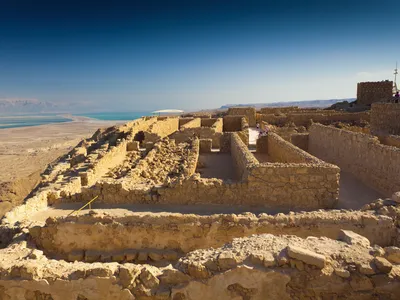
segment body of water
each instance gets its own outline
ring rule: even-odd
[[[30,126],[35,126],[54,123],[59,123],[72,121],[71,119],[67,118],[57,115],[49,115],[26,115],[4,116],[0,116],[0,129],[11,128],[25,127]]]
[[[10,128],[14,128],[30,126],[35,126],[47,124],[67,122],[72,121],[72,119],[61,115],[55,114],[37,114],[33,115],[25,114],[24,115],[0,116],[0,129]],[[143,116],[148,116],[152,114],[149,112],[105,112],[103,113],[96,113],[76,114],[73,115],[77,116],[83,116],[99,120],[117,121],[120,120],[124,121],[137,119]]]
[[[94,113],[78,114],[75,116],[83,116],[100,120],[132,120],[137,119],[143,116],[150,116],[152,112],[104,112],[102,113]]]

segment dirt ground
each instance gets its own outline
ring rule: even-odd
[[[116,124],[125,123],[120,121],[100,121],[82,117],[70,122],[37,126],[16,128],[0,129],[0,173],[0,217],[14,206],[22,202],[32,189],[36,186],[40,179],[40,173],[45,169],[48,164],[69,151],[82,139],[90,136],[99,128],[112,126]]]

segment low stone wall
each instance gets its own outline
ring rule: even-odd
[[[182,129],[191,128],[196,128],[201,127],[201,120],[203,119],[199,118],[194,118],[194,119],[188,122],[187,122],[178,128]]]
[[[77,196],[75,201],[86,201],[97,195],[99,196],[97,202],[103,203],[170,204],[198,204],[239,205],[247,207],[255,206],[273,210],[308,210],[322,208],[332,208],[337,203],[339,184],[339,168],[316,159],[307,163],[259,163],[239,137],[237,133],[231,133],[229,137],[232,159],[241,180],[237,183],[227,182],[214,178],[208,179],[202,178],[197,174],[184,180],[170,182],[170,184],[148,190],[138,189],[131,186],[118,183],[104,182],[99,182],[89,189],[83,189],[82,194]],[[308,159],[308,154],[298,148],[298,155],[305,155],[304,161]]]
[[[261,108],[260,113],[263,114],[278,114],[291,112],[299,110],[299,107],[297,106],[289,106],[285,107],[267,107]]]
[[[383,134],[400,135],[400,121],[399,123],[400,115],[400,103],[374,103],[371,107],[371,132],[374,134]]]
[[[232,157],[238,177],[241,180],[246,180],[248,176],[248,170],[254,166],[258,164],[258,160],[254,156],[248,149],[246,145],[243,143],[238,134],[234,133],[231,137],[231,145],[230,149]]]
[[[170,135],[179,129],[179,118],[173,117],[169,117],[167,118],[163,118],[149,126],[148,130],[144,131],[145,137],[145,142],[155,142],[162,138]]]
[[[252,107],[235,107],[233,108],[229,108],[227,113],[228,115],[239,116],[246,116],[249,126],[254,127],[256,126],[256,109]],[[231,131],[229,130],[224,130],[227,131]],[[231,130],[234,131],[236,130]]]
[[[278,135],[272,132],[268,134],[268,154],[274,162],[289,163],[298,163],[321,164],[325,163],[320,160],[301,149],[297,147],[291,143],[289,143],[282,138]]]
[[[73,163],[75,170],[66,169],[57,165],[44,173],[48,173],[39,185],[33,196],[27,199],[23,205],[16,207],[5,215],[2,220],[2,224],[13,224],[23,219],[27,220],[39,211],[45,209],[48,205],[60,201],[60,199],[74,199],[78,194],[82,192],[82,186],[90,186],[107,173],[110,169],[124,160],[127,150],[128,141],[131,141],[136,133],[141,130],[145,130],[157,121],[157,118],[149,117],[135,120],[119,127],[115,127],[99,130],[90,138],[79,143],[76,149],[82,148],[85,144],[87,148],[86,155],[81,159],[84,161]],[[82,151],[76,151],[74,149],[70,152],[81,155]],[[80,170],[77,177],[76,170]],[[60,163],[65,165],[65,161]],[[71,157],[71,162],[74,158],[75,157]]]
[[[372,248],[367,239],[353,232],[342,230],[340,234],[341,241],[326,238],[308,237],[304,239],[294,236],[285,235],[275,236],[268,234],[256,235],[246,238],[238,238],[219,248],[192,251],[180,258],[178,262],[168,266],[158,267],[146,264],[118,263],[98,263],[90,264],[78,262],[69,263],[63,260],[49,260],[41,251],[28,248],[25,242],[13,246],[19,255],[8,249],[0,250],[0,254],[4,259],[0,261],[0,292],[4,299],[61,299],[65,300],[88,299],[106,300],[111,299],[129,300],[134,299],[189,299],[193,300],[212,299],[226,300],[237,299],[333,299],[400,299],[399,261],[400,249],[395,247]],[[159,257],[154,256],[156,264]]]
[[[308,151],[308,145],[309,143],[308,138],[309,140],[309,134],[307,133],[298,133],[296,134],[291,134],[290,138],[290,142],[297,147],[305,151]]]
[[[289,113],[282,115],[277,115],[271,114],[265,115],[261,115],[260,121],[264,121],[269,123],[269,124],[282,126],[282,125],[293,122],[296,126],[306,126],[308,127],[311,123],[311,121],[320,123],[325,124],[330,124],[334,122],[343,122],[360,121],[362,120],[369,121],[370,117],[369,112],[356,112],[352,113],[348,112],[344,112],[328,111],[321,110],[313,112]]]
[[[309,152],[314,155],[326,161],[338,165],[342,170],[350,172],[365,183],[379,191],[385,195],[390,196],[399,190],[400,184],[400,149],[380,144],[378,138],[373,136],[339,129],[319,124],[314,124],[310,127],[309,134]]]
[[[309,236],[324,237],[335,239],[339,236],[340,230],[350,230],[367,237],[371,244],[377,244],[381,246],[390,246],[394,243],[397,229],[393,219],[386,216],[376,215],[372,212],[335,211],[321,211],[315,212],[271,215],[265,214],[256,215],[248,213],[244,215],[226,214],[204,216],[192,214],[186,215],[178,213],[165,213],[161,216],[149,213],[145,214],[126,213],[122,216],[117,214],[88,214],[81,216],[73,216],[48,219],[45,226],[30,228],[30,234],[37,247],[53,257],[61,257],[66,260],[71,254],[90,250],[99,252],[99,262],[101,254],[110,257],[109,253],[128,252],[153,251],[161,253],[170,250],[176,253],[185,253],[198,249],[215,248],[221,246],[235,238],[267,233],[277,235],[285,234],[298,236],[304,238]]]
[[[197,166],[200,150],[200,142],[197,138],[192,141],[191,145],[191,149],[189,152],[187,159],[187,165],[184,171],[184,176],[189,177],[193,175],[195,173]]]
[[[213,127],[198,127],[196,128],[185,128],[170,135],[170,139],[175,139],[176,143],[188,142],[191,139],[195,136],[201,139],[211,139],[212,141],[212,147],[216,149],[220,148],[220,139],[222,135],[222,133],[221,132],[217,132]]]

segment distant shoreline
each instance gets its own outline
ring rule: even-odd
[[[37,126],[61,124],[81,122],[86,123],[108,124],[117,122],[118,123],[123,123],[128,122],[149,114],[150,113],[144,112],[118,113],[109,113],[88,113],[87,116],[83,115],[76,115],[67,113],[51,114],[27,114],[5,115],[0,115],[0,130],[16,128],[36,127]]]

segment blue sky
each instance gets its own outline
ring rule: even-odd
[[[93,3],[86,1],[29,1],[19,0],[0,3],[0,99],[19,98],[35,99],[60,103],[84,103],[94,110],[130,111],[169,108],[193,109],[218,107],[224,104],[251,103],[356,97],[356,82],[392,79],[395,62],[400,59],[400,43],[395,1],[344,0],[330,1],[255,1],[150,1],[134,2],[110,1]]]

